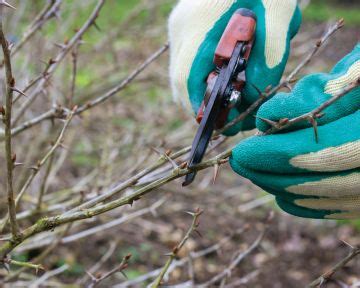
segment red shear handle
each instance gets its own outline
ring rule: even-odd
[[[230,20],[218,45],[215,53],[214,62],[217,67],[221,67],[230,60],[231,57],[237,43],[240,42],[250,42],[253,40],[256,27],[257,17],[251,10],[242,8],[242,9],[237,10]]]

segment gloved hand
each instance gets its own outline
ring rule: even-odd
[[[318,120],[319,143],[315,142],[313,129],[309,123],[304,122],[280,134],[253,137],[239,144],[234,150],[230,162],[234,171],[250,180],[265,190],[275,195],[278,205],[288,213],[302,217],[335,219],[360,218],[360,88],[355,88],[337,102],[324,110],[324,116]],[[290,119],[314,110],[327,100],[341,91],[349,84],[360,78],[360,42],[352,52],[339,62],[329,74],[316,74],[308,76],[299,81],[291,93],[280,93],[261,106],[257,116],[275,121],[286,118]],[[258,118],[257,127],[262,131],[266,131],[270,127]]]
[[[295,0],[180,0],[170,17],[169,24],[169,34],[171,55],[170,75],[173,92],[175,99],[180,101],[188,107],[192,106],[193,110],[196,114],[202,102],[206,88],[206,80],[209,73],[214,70],[213,58],[216,47],[233,13],[240,8],[247,8],[253,10],[258,18],[255,44],[246,70],[247,84],[244,90],[244,99],[240,107],[233,108],[229,116],[229,121],[235,118],[260,96],[251,83],[262,91],[270,85],[274,86],[279,82],[286,64],[289,54],[290,41],[297,32],[301,22],[301,13]],[[244,123],[240,123],[227,132],[227,135],[233,135],[242,130],[252,129],[255,125],[253,117],[249,117]]]

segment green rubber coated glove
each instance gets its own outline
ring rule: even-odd
[[[275,195],[278,205],[287,212],[297,216],[311,218],[341,219],[360,218],[360,87],[348,93],[335,103],[324,110],[324,116],[318,120],[319,144],[315,140],[313,127],[306,121],[279,134],[264,136],[255,136],[239,144],[234,150],[230,162],[234,171],[247,178],[266,191]],[[312,74],[299,81],[291,93],[279,93],[260,107],[257,116],[276,121],[286,118],[291,119],[314,110],[333,96],[339,94],[347,86],[360,78],[360,42],[352,52],[339,62],[329,74]],[[258,118],[257,127],[262,131],[266,131],[270,127]]]
[[[233,13],[240,8],[249,8],[257,15],[258,20],[255,44],[246,69],[247,84],[244,90],[244,96],[243,103],[238,107],[231,110],[229,121],[235,118],[260,96],[253,85],[262,91],[270,85],[275,86],[279,81],[283,73],[289,55],[290,41],[296,34],[301,22],[301,13],[295,0],[180,0],[170,17],[169,24],[170,54],[170,78],[175,99],[182,103],[196,114],[202,102],[206,88],[206,79],[210,72],[214,70],[213,58],[218,43]],[[228,131],[226,135],[233,135],[240,131],[254,128],[256,124],[252,116],[243,123],[240,123]]]

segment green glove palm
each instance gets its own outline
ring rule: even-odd
[[[304,122],[292,127],[290,131],[274,135],[253,137],[241,143],[235,148],[230,162],[232,167],[237,173],[246,177],[265,190],[275,195],[277,202],[281,208],[289,213],[302,217],[335,219],[360,218],[360,96],[360,88],[357,88],[323,111],[324,115],[319,121],[319,143],[315,143],[313,130],[309,123]],[[306,77],[299,82],[291,93],[279,93],[263,105],[258,112],[259,117],[277,121],[284,118],[290,119],[311,111],[339,92],[352,82],[360,78],[360,43],[352,52],[336,65],[330,74],[315,74]],[[257,125],[261,131],[265,131],[270,127],[258,118]]]
[[[230,120],[237,116],[260,97],[254,86],[263,91],[269,85],[275,86],[280,80],[288,58],[291,38],[297,33],[301,20],[301,14],[295,0],[181,0],[171,15],[169,22],[169,34],[171,49],[170,75],[174,96],[188,107],[192,106],[193,111],[197,113],[203,99],[206,86],[206,80],[209,73],[214,70],[213,58],[216,47],[230,18],[238,8],[247,8],[253,10],[258,18],[255,44],[246,70],[247,84],[244,90],[244,98],[240,107],[234,108],[229,115]],[[246,121],[235,126],[226,133],[233,136],[239,131],[254,128],[254,120],[250,117]]]

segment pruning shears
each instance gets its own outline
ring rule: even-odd
[[[246,82],[245,71],[255,38],[255,32],[257,20],[256,16],[251,10],[242,8],[237,10],[230,20],[222,36],[215,53],[213,61],[216,67],[215,71],[211,72],[208,76],[207,81],[207,88],[205,93],[204,100],[198,112],[196,119],[200,125],[194,138],[188,164],[188,169],[192,168],[201,162],[206,151],[214,130],[224,128],[230,110],[241,103],[241,94]],[[196,176],[195,171],[186,176],[182,186],[187,186],[193,182]]]

